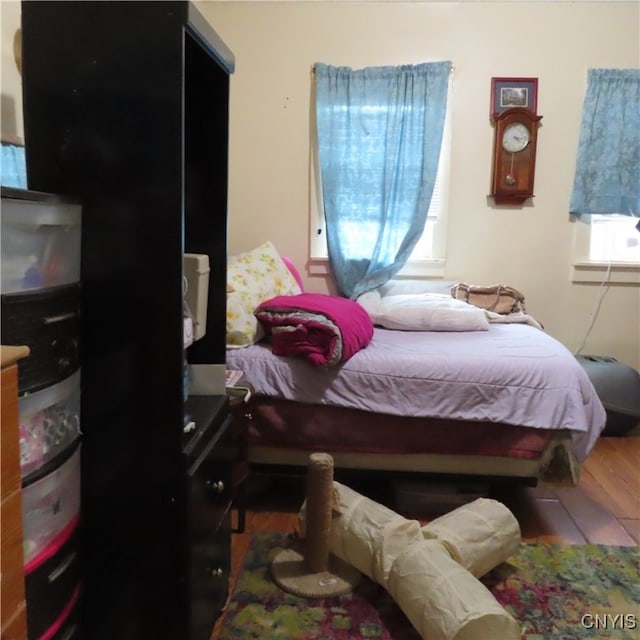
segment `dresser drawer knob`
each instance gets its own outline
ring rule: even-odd
[[[220,494],[224,491],[225,487],[224,482],[220,480],[221,481],[206,481],[206,485],[211,491],[215,493]]]
[[[221,577],[224,573],[223,569],[219,568],[214,568],[216,569],[212,569],[210,572],[211,577]]]

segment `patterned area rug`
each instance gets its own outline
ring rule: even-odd
[[[530,640],[568,640],[588,638],[611,640],[640,638],[640,556],[638,547],[620,547],[597,545],[538,544],[523,544],[514,556],[481,579],[500,603],[523,625],[523,638]],[[354,593],[334,598],[306,599],[283,592],[271,579],[270,562],[280,550],[293,546],[293,536],[281,533],[256,533],[253,538],[245,563],[225,612],[219,640],[421,640],[419,635],[385,589],[364,577]],[[494,638],[476,640],[500,640]]]

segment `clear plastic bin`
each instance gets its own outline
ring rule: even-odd
[[[34,393],[19,398],[19,435],[21,472],[23,478],[45,464],[72,444],[80,436],[80,370],[61,382]]]
[[[65,528],[80,512],[80,445],[69,459],[54,471],[41,479],[23,488],[22,493],[24,562],[26,565],[39,555]]]
[[[81,227],[81,206],[76,204],[57,202],[53,199],[40,200],[27,200],[2,197],[1,216],[1,290],[2,294],[33,290],[78,282],[80,277]]]

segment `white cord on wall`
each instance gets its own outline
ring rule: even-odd
[[[584,349],[585,345],[597,318],[600,308],[605,296],[609,289],[609,284],[610,280],[612,263],[610,259],[609,260],[606,273],[598,289],[598,292],[594,306],[590,314],[587,329],[582,341],[578,349],[574,353],[575,356],[580,355],[581,351]]]

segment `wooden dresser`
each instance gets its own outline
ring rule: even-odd
[[[1,580],[0,613],[1,617],[0,636],[1,640],[23,640],[27,639],[22,538],[21,484],[18,426],[18,388],[17,361],[30,354],[27,346],[12,347],[3,345],[0,349],[1,363],[1,464],[0,473],[1,513],[0,570]]]

